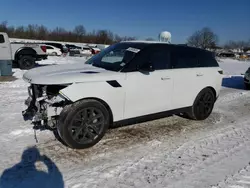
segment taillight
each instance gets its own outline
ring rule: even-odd
[[[46,53],[46,46],[41,46],[42,51]]]

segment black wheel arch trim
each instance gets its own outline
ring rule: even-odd
[[[213,93],[215,98],[217,97],[217,95],[216,90],[211,86],[209,86],[201,90],[207,89],[207,88],[212,90]]]
[[[37,54],[37,53],[33,48],[27,47],[23,47],[19,48],[15,53],[15,57],[14,55],[15,58],[13,59],[18,60],[19,55],[27,55],[36,56]]]
[[[114,119],[113,118],[113,113],[110,107],[107,102],[106,102],[102,99],[95,97],[86,97],[88,98],[84,98],[76,101],[74,103],[85,100],[95,100],[99,102],[105,106],[109,113],[110,119],[110,126],[114,125],[113,124]]]

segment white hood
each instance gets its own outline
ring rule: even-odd
[[[95,67],[91,65],[87,64],[80,63],[76,63],[74,64],[55,65],[40,67],[38,68],[34,68],[28,71],[23,75],[23,79],[28,82],[33,84],[48,85],[54,85],[67,84],[85,82],[103,81],[112,80],[116,80],[120,79],[125,78],[125,74],[123,73],[105,70],[105,69]]]

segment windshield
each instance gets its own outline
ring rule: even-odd
[[[137,53],[141,50],[146,46],[146,44],[140,43],[131,43],[128,42],[124,43],[120,43],[114,44],[106,48],[99,53],[95,55],[86,62],[86,64],[92,64],[93,66],[102,68],[113,71],[120,71],[134,56]]]

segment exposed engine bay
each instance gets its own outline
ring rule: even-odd
[[[28,107],[27,109],[22,112],[23,116],[25,120],[32,120],[33,124],[47,125],[53,128],[56,124],[56,122],[60,113],[64,106],[65,106],[71,102],[68,100],[59,93],[60,90],[68,86],[66,85],[41,85],[31,84],[28,88],[28,92],[29,96],[25,101],[25,105],[29,106]]]

